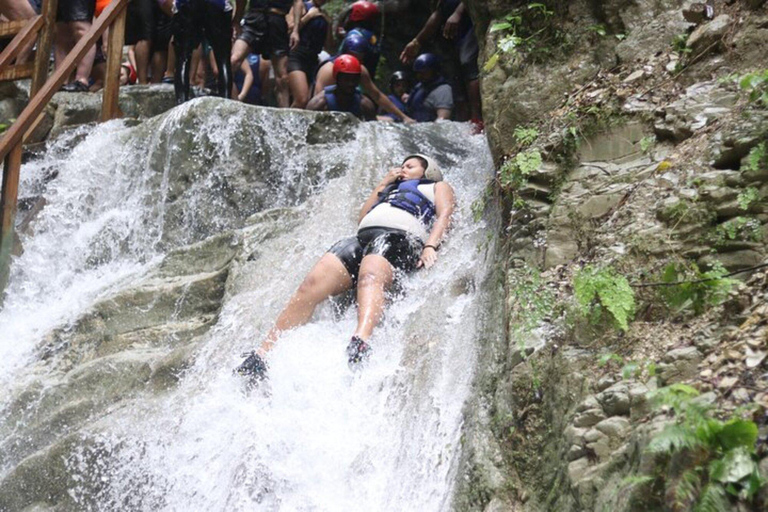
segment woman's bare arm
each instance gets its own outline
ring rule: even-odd
[[[435,184],[435,196],[436,218],[429,236],[420,257],[417,267],[430,268],[437,261],[437,249],[444,238],[452,220],[452,216],[455,206],[455,197],[454,192],[451,186],[444,182],[439,182]]]

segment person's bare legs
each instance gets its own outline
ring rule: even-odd
[[[482,119],[481,98],[479,79],[475,79],[467,82],[467,93],[469,102],[470,114],[470,119]]]
[[[354,285],[351,277],[339,258],[331,253],[326,253],[313,267],[278,317],[274,326],[269,332],[257,351],[259,355],[263,356],[271,349],[282,332],[304,324],[310,320],[317,305],[329,297],[339,294],[350,289]]]
[[[66,57],[67,54],[74,45],[73,40],[73,35],[70,29],[70,24],[65,22],[56,22],[54,52],[54,65],[57,70],[60,67]]]
[[[78,63],[75,70],[75,80],[79,81],[88,86],[96,52],[96,46],[94,45]],[[72,42],[72,48],[87,32],[91,26],[91,21],[76,21],[69,24],[73,35]]]
[[[139,84],[148,84],[148,73],[150,58],[151,45],[149,40],[141,40],[136,43],[134,48],[136,59],[136,71]]]
[[[27,0],[0,0],[0,13],[5,16],[8,20],[12,21],[32,18],[37,15]],[[24,48],[18,55],[16,59],[17,64],[25,63],[34,46],[34,40]]]
[[[169,69],[167,65],[168,61],[168,56],[167,51],[155,51],[152,55],[151,60],[152,74],[151,83],[161,83],[163,78],[165,75],[167,70]]]
[[[293,71],[288,74],[288,79],[289,89],[293,100],[291,104],[291,108],[305,109],[309,99],[309,87],[306,75],[303,71]]]
[[[231,54],[231,69],[235,70],[240,68],[240,66],[245,58],[252,52],[250,45],[241,39],[236,39],[232,47]]]
[[[382,318],[386,300],[385,293],[392,283],[394,278],[393,266],[382,256],[371,254],[363,257],[358,277],[357,293],[358,313],[358,325],[353,335],[367,341]]]
[[[275,73],[276,94],[278,106],[282,108],[285,108],[289,106],[289,97],[287,67],[287,55],[282,55],[278,56],[273,56],[272,63]]]

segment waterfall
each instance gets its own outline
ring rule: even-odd
[[[23,236],[24,253],[14,261],[7,298],[0,314],[0,363],[4,390],[0,423],[0,509],[24,498],[8,498],[22,479],[19,468],[67,440],[62,464],[67,490],[57,493],[41,491],[35,500],[52,504],[51,495],[64,510],[360,510],[405,511],[450,510],[461,447],[463,409],[471,392],[479,338],[483,333],[494,238],[486,220],[474,218],[472,204],[481,200],[493,170],[485,140],[460,123],[405,126],[383,123],[355,123],[337,115],[318,127],[317,116],[303,112],[250,108],[207,98],[195,101],[136,127],[113,121],[96,127],[70,150],[53,144],[42,158],[23,166],[22,194],[43,196],[46,205]],[[435,156],[458,197],[454,224],[435,267],[404,278],[372,340],[373,356],[360,372],[349,371],[344,350],[356,323],[356,308],[329,303],[319,307],[310,323],[283,335],[269,356],[269,382],[248,393],[232,371],[244,351],[255,348],[313,263],[337,240],[354,232],[360,205],[389,167],[416,151]],[[114,356],[142,362],[151,372],[187,339],[164,324],[160,343],[142,338],[164,299],[159,295],[142,306],[135,330],[89,345],[92,325],[109,325],[159,282],[178,291],[164,321],[194,332],[189,365],[171,386],[156,386],[152,378],[111,400],[90,397],[110,394],[74,384],[89,367]],[[65,402],[49,405],[54,395],[98,404],[46,438],[41,410],[60,411]],[[197,332],[190,325],[197,283],[215,274],[225,280],[216,310],[193,314],[209,323]],[[188,269],[171,274],[177,257],[205,253],[212,240],[233,253],[224,266],[211,264],[192,281]],[[117,338],[134,340],[119,351],[102,349]]]

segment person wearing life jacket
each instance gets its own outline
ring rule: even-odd
[[[349,112],[361,119],[374,121],[376,108],[372,101],[358,91],[362,68],[358,59],[351,55],[341,55],[333,62],[333,69],[335,85],[325,87],[321,93],[312,98],[307,106],[307,110],[320,111],[326,111]]]
[[[431,157],[422,154],[408,155],[401,165],[390,170],[371,193],[361,208],[356,235],[344,239],[333,245],[311,270],[278,317],[275,324],[256,351],[250,353],[235,371],[255,383],[267,377],[266,356],[283,332],[307,323],[311,318],[316,306],[328,298],[356,287],[358,311],[357,326],[347,348],[348,363],[353,368],[369,356],[371,351],[369,341],[373,332],[383,315],[386,293],[397,278],[421,268],[430,269],[436,262],[439,249],[449,227],[454,207],[454,192],[450,185],[444,181],[441,170]]]
[[[379,8],[375,3],[363,0],[352,3],[350,7],[346,21],[343,24],[343,29],[338,32],[345,37],[353,33],[360,35],[367,41],[370,46],[370,50],[362,62],[366,67],[371,75],[375,77],[378,64],[380,60],[382,39],[380,32],[380,12]]]
[[[235,72],[234,77],[234,84],[236,88],[236,96],[239,101],[253,105],[262,105],[268,84],[269,78],[270,62],[255,54],[251,54],[243,62],[240,69]]]
[[[250,0],[249,10],[242,19],[242,29],[239,28],[246,0],[238,0],[233,22],[240,32],[232,48],[231,64],[233,69],[239,69],[242,62],[249,54],[254,53],[271,60],[274,69],[277,101],[279,107],[289,107],[289,97],[287,62],[289,51],[297,48],[300,42],[301,14],[304,6],[302,0]],[[291,9],[293,14],[293,24],[289,34],[286,17]]]
[[[419,56],[414,62],[413,68],[418,82],[409,96],[407,104],[408,111],[417,122],[429,122],[437,120],[450,120],[453,107],[452,89],[448,83],[440,74],[440,60],[435,54],[427,53]]]
[[[395,71],[390,78],[390,93],[388,97],[400,110],[407,112],[406,102],[409,96],[409,81],[407,75],[402,71]],[[392,115],[383,111],[380,111],[377,117],[379,121],[394,122],[400,121],[399,119]]]
[[[358,61],[362,62],[369,47],[368,43],[358,35],[351,34],[346,37],[342,47],[343,53],[332,58],[321,64],[315,77],[314,97],[318,95],[327,87],[336,84],[333,72],[334,62],[343,54],[353,55]],[[409,124],[415,121],[407,116],[403,111],[393,104],[391,100],[376,87],[366,67],[361,65],[360,85],[365,93],[380,107],[385,111],[394,115],[399,119]]]
[[[326,0],[309,0],[304,2],[300,22],[300,40],[298,46],[289,53],[287,65],[289,90],[292,97],[291,108],[305,108],[310,98],[310,81],[314,78],[318,65],[318,56],[326,47],[330,48],[331,39],[330,17],[321,9]],[[292,11],[287,18],[289,29],[292,29]]]
[[[177,105],[191,99],[190,83],[193,51],[200,45],[204,38],[212,48],[218,70],[215,94],[220,97],[229,98],[232,88],[232,69],[230,65],[231,40],[232,36],[232,8],[227,0],[176,0],[175,5],[173,37],[174,35],[175,64],[174,85]]]
[[[470,120],[480,132],[483,128],[478,62],[479,48],[471,18],[462,0],[439,0],[435,9],[421,30],[412,41],[407,44],[401,54],[400,59],[405,64],[411,64],[421,51],[423,46],[433,40],[442,41],[456,69],[456,77],[452,84],[456,106],[456,118],[460,121]]]

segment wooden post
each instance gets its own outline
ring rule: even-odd
[[[9,153],[5,159],[2,186],[2,196],[0,200],[0,304],[2,304],[2,293],[8,282],[10,266],[10,258],[14,243],[14,220],[17,206],[19,175],[22,153],[22,144],[18,143]]]
[[[50,62],[51,49],[56,27],[56,16],[58,0],[43,0],[41,16],[44,22],[37,44],[37,49],[34,64],[34,68],[30,90],[30,101],[45,83],[47,79]]]
[[[122,59],[124,40],[125,26],[127,15],[127,9],[123,9],[109,29],[107,40],[107,50],[108,52],[106,66],[101,115],[101,121],[107,121],[120,116],[119,104],[118,106],[120,69]]]

